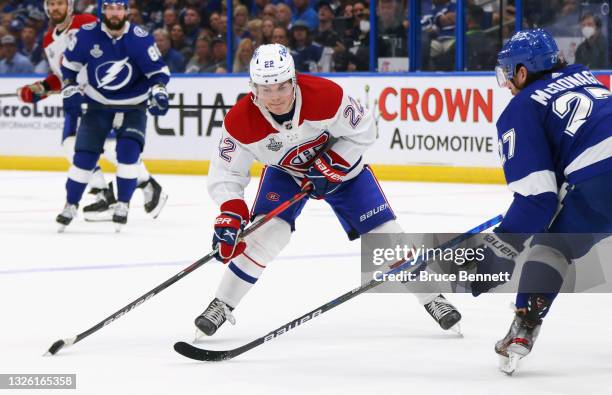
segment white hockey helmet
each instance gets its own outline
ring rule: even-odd
[[[67,16],[70,17],[74,12],[74,0],[66,0],[67,2]],[[43,3],[45,14],[50,18],[48,6],[48,2],[51,0],[44,0],[44,5]]]
[[[280,44],[267,44],[260,46],[256,49],[250,62],[249,73],[250,71],[250,83],[254,94],[256,95],[256,85],[267,85],[276,84],[291,80],[295,88],[296,76],[294,62],[288,48]]]

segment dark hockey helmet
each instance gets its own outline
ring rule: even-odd
[[[549,70],[558,62],[559,56],[559,49],[554,39],[550,33],[543,29],[539,28],[537,29],[525,30],[516,32],[504,45],[499,53],[497,58],[496,75],[498,83],[500,87],[506,87],[508,83],[513,77],[518,65],[522,65],[527,68],[528,72],[537,72]]]

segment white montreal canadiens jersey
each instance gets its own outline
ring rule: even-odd
[[[85,14],[81,15],[75,15],[69,27],[59,32],[56,27],[52,27],[48,30],[43,39],[43,45],[47,59],[51,72],[61,80],[61,63],[68,44],[74,37],[82,25],[88,24],[96,21],[96,17],[89,14]],[[83,81],[85,80],[85,76],[83,75]],[[79,81],[81,81],[81,76],[79,76]]]
[[[274,120],[268,111],[255,104],[252,99],[252,94],[243,97],[228,113],[224,121],[222,135],[217,150],[213,151],[208,180],[208,191],[217,204],[233,199],[243,199],[243,192],[250,179],[249,170],[254,160],[286,171],[297,179],[301,179],[311,166],[320,150],[328,147],[351,167],[344,180],[351,179],[360,173],[363,167],[362,158],[363,152],[377,140],[377,131],[373,117],[358,101],[344,94],[342,88],[334,82],[323,78],[307,75],[298,75],[294,116],[292,120],[281,125]]]

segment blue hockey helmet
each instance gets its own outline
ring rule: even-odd
[[[537,72],[551,69],[557,63],[559,56],[559,49],[554,39],[550,33],[544,29],[538,28],[539,29],[524,30],[516,32],[504,45],[499,53],[497,58],[496,75],[499,86],[503,87],[507,87],[509,82],[513,77],[517,66],[520,64],[527,68],[528,72]]]
[[[129,0],[99,0],[98,3],[98,10],[97,15],[99,19],[103,19],[102,18],[103,11],[105,6],[113,4],[117,4],[125,6],[126,11],[129,7]]]

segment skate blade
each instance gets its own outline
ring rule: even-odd
[[[108,210],[104,212],[84,212],[84,220],[88,222],[108,222],[112,221],[113,212],[112,210]]]
[[[197,328],[196,328],[194,336],[193,344],[196,344],[202,341],[202,339],[206,336],[202,331]]]
[[[458,323],[456,324],[450,328],[448,330],[454,333],[458,336],[463,338],[464,336],[462,332],[460,323]]]
[[[167,202],[168,196],[163,190],[160,194],[160,197],[158,205],[148,214],[154,219],[156,219],[159,215]]]
[[[120,233],[123,225],[118,223],[115,223],[115,233]]]
[[[65,230],[67,225],[59,224],[58,227],[57,232],[60,233],[64,233]]]
[[[517,371],[520,359],[523,357],[516,353],[508,352],[508,357],[500,355],[499,358],[499,367],[502,372],[509,376],[511,376]]]

